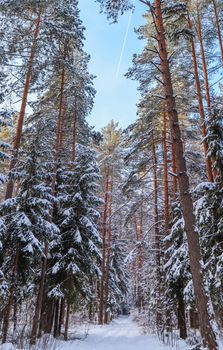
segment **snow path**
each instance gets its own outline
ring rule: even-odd
[[[168,347],[162,344],[156,336],[143,334],[141,329],[128,317],[123,316],[113,321],[110,325],[100,326],[96,326],[90,330],[89,334],[85,340],[79,340],[64,342],[59,343],[58,349],[63,350],[70,350],[74,349],[81,350],[147,350],[159,350],[168,349]]]

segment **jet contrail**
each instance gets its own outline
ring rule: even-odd
[[[117,66],[116,75],[116,79],[117,79],[119,74],[121,65],[124,52],[125,48],[128,35],[131,23],[133,12],[133,10],[132,10],[129,16],[129,17],[126,30],[124,39],[121,52],[120,55],[119,61]],[[135,0],[134,0],[134,4],[135,2]]]

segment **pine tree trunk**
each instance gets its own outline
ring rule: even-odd
[[[44,294],[44,296],[42,304],[40,320],[38,335],[38,338],[40,338],[42,334],[42,332],[45,333],[50,334],[52,330],[54,317],[54,303],[52,299],[49,300],[47,297],[48,296]]]
[[[56,138],[55,147],[54,166],[52,182],[51,186],[52,188],[52,192],[54,193],[55,191],[56,181],[57,163],[60,156],[61,144],[62,140],[61,133],[62,135],[63,117],[63,109],[64,97],[65,77],[65,67],[63,66],[61,74],[61,80],[60,93],[59,108],[57,120],[57,125]]]
[[[156,264],[156,268],[157,296],[156,300],[157,298],[156,304],[157,302],[156,311],[156,325],[159,331],[162,323],[161,306],[161,268],[160,263],[161,265],[160,246],[160,241],[159,222],[158,201],[158,190],[157,169],[157,162],[156,149],[155,144],[154,135],[152,135],[152,143],[153,165],[153,179],[154,201],[154,216],[155,224],[154,222],[155,238],[155,248]]]
[[[36,52],[36,45],[39,34],[40,28],[40,23],[41,17],[40,13],[39,13],[36,20],[36,26],[33,39],[27,70],[24,86],[21,106],[18,119],[15,138],[14,140],[13,147],[12,158],[9,167],[9,172],[16,166],[21,139],[24,119],[26,109],[28,94],[29,92],[30,82],[32,74],[33,64]],[[14,185],[14,181],[9,179],[6,189],[5,199],[7,199],[12,198],[13,194]]]
[[[172,171],[173,175],[172,176],[173,178],[172,193],[171,197],[174,203],[176,200],[176,199],[178,188],[177,179],[176,172],[177,174],[176,163],[176,157],[175,144],[173,138],[173,134],[171,129],[170,127],[170,132],[171,150],[171,155]]]
[[[65,307],[65,303],[63,298],[61,301],[60,310],[59,325],[59,335],[61,335],[62,326],[64,323]]]
[[[40,280],[38,293],[37,298],[34,315],[33,319],[32,332],[31,330],[30,344],[33,345],[36,343],[37,336],[40,319],[42,305],[44,288],[45,277],[47,265],[48,247],[48,243],[45,243],[45,248],[44,253],[45,257],[43,257]]]
[[[167,142],[167,126],[166,113],[164,109],[163,116],[163,153],[164,171],[163,169],[164,175],[164,223],[165,235],[166,237],[169,233],[169,192],[168,173],[168,161]]]
[[[72,162],[74,162],[76,158],[76,144],[77,140],[76,142],[77,134],[77,112],[76,101],[75,99],[74,110],[74,114],[73,127],[73,131],[72,148]]]
[[[199,316],[200,326],[200,330],[204,345],[208,347],[211,350],[217,349],[216,337],[211,325],[208,309],[208,299],[204,288],[204,284],[201,263],[202,259],[201,255],[199,239],[198,235],[195,229],[196,224],[193,212],[193,205],[190,192],[189,179],[187,173],[186,163],[184,155],[181,137],[181,134],[173,89],[166,42],[165,31],[160,0],[154,0],[154,9],[152,9],[154,21],[155,21],[157,32],[157,37],[160,60],[160,66],[162,73],[167,110],[170,120],[170,125],[173,135],[173,140],[175,144],[176,157],[176,161],[181,202],[186,231],[188,242],[190,265],[196,300]]]
[[[210,94],[209,81],[207,67],[206,63],[205,52],[203,43],[202,30],[201,25],[201,21],[199,9],[199,4],[197,0],[197,29],[198,37],[200,45],[201,56],[202,60],[202,65],[204,77],[205,87],[206,101],[209,115],[211,111],[211,99]],[[217,174],[215,169],[212,170],[213,178],[214,180]],[[214,163],[214,159],[211,159],[210,162],[213,163]]]
[[[65,325],[64,340],[66,341],[68,340],[68,336],[69,322],[70,308],[70,304],[68,301],[67,303],[66,318]]]
[[[203,105],[203,101],[200,82],[198,70],[197,58],[196,53],[194,39],[191,35],[191,40],[190,38],[191,43],[192,57],[193,61],[195,78],[197,95],[198,99],[199,114],[200,114],[201,124],[202,136],[204,140],[207,134],[206,129],[205,118],[205,114]],[[205,139],[203,142],[204,152],[204,154],[208,179],[211,182],[213,182],[213,178],[211,160],[207,157],[208,149],[208,145]],[[188,27],[191,31],[192,27],[192,25],[189,15],[188,17]]]
[[[103,324],[104,320],[103,321],[104,309],[104,296],[105,276],[105,270],[106,250],[106,234],[107,228],[106,230],[108,204],[108,196],[109,184],[109,180],[110,172],[108,167],[106,171],[105,184],[104,205],[103,213],[102,218],[101,232],[102,240],[102,255],[101,272],[102,274],[100,284],[100,288],[99,309],[99,317],[98,322],[99,324]]]
[[[2,344],[4,344],[6,342],[8,333],[9,326],[9,322],[12,304],[13,304],[13,296],[15,289],[16,278],[18,269],[19,261],[19,247],[16,247],[16,253],[15,260],[13,268],[11,283],[10,293],[9,294],[9,298],[6,307],[4,311],[3,323],[2,336]]]
[[[134,261],[134,265],[133,267],[135,279],[134,277],[134,299],[136,300],[138,299],[139,285],[139,270],[140,264],[139,260],[139,256],[137,253],[137,256],[135,260]],[[135,237],[137,243],[139,240],[138,224],[137,221],[136,212],[134,215],[134,221]]]
[[[187,332],[186,321],[185,310],[185,306],[183,294],[183,284],[182,286],[180,282],[179,287],[179,291],[177,296],[178,298],[178,326],[180,333],[180,338],[185,339],[187,338]]]
[[[205,85],[206,99],[208,110],[208,112],[210,112],[211,104],[210,91],[209,86],[209,82],[207,68],[206,62],[205,53],[203,42],[202,32],[200,14],[198,0],[197,3],[197,29],[198,37],[200,45],[200,49],[202,61],[202,66],[203,70],[204,78]]]
[[[216,24],[218,36],[220,48],[222,62],[223,64],[223,46],[221,30],[219,20],[218,11],[217,7],[216,0],[212,0],[213,5],[214,9]]]
[[[60,301],[58,300],[56,300],[55,305],[54,323],[54,336],[56,339],[59,335],[59,315],[60,305]]]
[[[108,214],[108,221],[109,219],[108,225],[107,244],[107,254],[106,265],[105,284],[105,300],[104,319],[104,323],[107,324],[108,324],[108,313],[107,309],[108,307],[109,287],[109,283],[110,263],[111,243],[111,233],[112,213],[112,208],[113,194],[112,196],[113,188],[113,177],[111,174],[110,187],[109,203]]]

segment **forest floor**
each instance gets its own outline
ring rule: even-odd
[[[89,334],[85,339],[81,340],[77,340],[65,342],[59,341],[57,344],[56,349],[63,350],[70,350],[74,349],[81,350],[146,350],[144,349],[159,350],[170,349],[161,342],[156,335],[150,335],[144,334],[142,330],[136,323],[132,321],[130,317],[126,317],[122,316],[112,322],[111,324],[103,326],[95,326],[89,330]]]
[[[43,337],[36,346],[32,347],[32,350],[112,350],[186,350],[190,347],[183,341],[175,340],[172,345],[172,347],[161,342],[156,334],[147,334],[143,332],[143,328],[137,325],[130,317],[121,316],[108,325],[98,326],[100,325],[83,325],[75,328],[69,332],[69,338],[73,340],[68,341],[56,340],[51,336]],[[30,350],[29,344],[27,343],[23,345],[14,347],[11,343],[0,346],[0,350]]]

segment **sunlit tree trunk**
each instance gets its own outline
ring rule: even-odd
[[[197,2],[197,30],[200,47],[201,56],[202,60],[202,65],[204,77],[205,87],[206,96],[206,100],[207,104],[208,112],[210,112],[211,104],[210,91],[209,86],[209,82],[207,68],[205,53],[203,42],[202,32],[201,23],[200,13],[198,1]]]
[[[220,50],[222,62],[223,64],[223,48],[222,35],[220,25],[219,19],[217,6],[216,1],[217,0],[212,0],[214,11],[215,15],[216,25],[218,36],[220,48]]]
[[[100,284],[99,306],[99,312],[98,323],[103,325],[104,321],[104,316],[103,318],[104,312],[104,297],[105,277],[105,270],[106,250],[106,238],[107,228],[108,206],[108,201],[109,181],[110,171],[109,167],[107,167],[105,177],[105,186],[104,201],[104,205],[102,219],[101,231],[102,243],[102,255],[101,272],[102,274]]]
[[[14,138],[12,157],[9,167],[9,171],[10,171],[15,167],[17,162],[21,139],[24,120],[25,113],[27,104],[27,100],[29,91],[30,83],[32,75],[33,65],[34,60],[36,53],[36,45],[39,34],[40,28],[41,18],[41,14],[39,13],[36,20],[36,25],[32,44],[31,49],[30,55],[28,63],[27,72],[25,77],[25,81],[23,91],[22,99],[17,125],[15,139]],[[11,198],[13,194],[14,185],[14,181],[11,179],[8,183],[6,189],[5,199]]]
[[[111,232],[112,216],[112,212],[113,192],[113,176],[111,175],[110,183],[110,187],[109,192],[110,192],[109,197],[108,219],[108,223],[107,242],[107,253],[106,264],[105,283],[105,300],[104,319],[104,323],[107,324],[109,320],[108,319],[108,315],[109,315],[107,310],[108,306],[109,288],[109,281],[110,265],[111,245]],[[112,175],[112,170],[111,173]]]
[[[156,268],[157,290],[157,296],[156,317],[156,322],[158,329],[159,329],[162,323],[161,306],[161,266],[160,245],[160,240],[159,221],[158,200],[158,188],[157,167],[157,163],[156,148],[155,144],[154,135],[152,135],[152,144],[153,166],[153,179],[154,201],[154,220],[155,242],[155,248],[156,264]]]
[[[76,144],[77,140],[76,142],[77,136],[77,104],[75,99],[74,108],[74,112],[73,129],[73,133],[72,137],[73,135],[72,142],[72,162],[74,162],[76,157]]]
[[[164,172],[163,177],[164,175],[164,220],[165,236],[167,236],[169,232],[169,191],[168,172],[168,159],[167,140],[167,121],[166,112],[164,109],[163,116],[163,152]]]
[[[190,38],[191,43],[192,57],[193,61],[195,78],[197,95],[198,99],[199,114],[200,114],[201,124],[202,136],[204,140],[205,138],[207,134],[206,130],[205,117],[202,94],[199,76],[198,69],[197,59],[195,47],[194,39],[191,35],[191,40]],[[208,146],[206,140],[203,141],[204,153],[205,161],[206,165],[206,169],[209,182],[213,182],[213,178],[211,161],[207,156],[208,150]],[[188,17],[188,26],[190,30],[192,29],[192,25],[189,15]]]
[[[210,94],[209,81],[207,67],[205,53],[203,42],[200,14],[199,5],[198,0],[197,3],[197,27],[198,37],[200,45],[201,56],[202,60],[202,65],[204,77],[205,86],[205,90],[206,100],[208,112],[209,114],[211,111],[211,99]],[[217,174],[216,173],[215,169],[212,170],[213,178],[215,178]],[[213,158],[210,162],[214,162]]]

